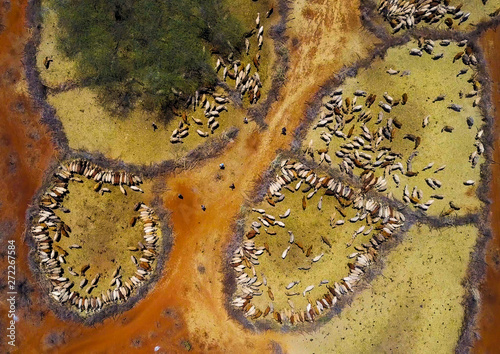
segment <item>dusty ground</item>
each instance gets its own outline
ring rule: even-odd
[[[498,178],[493,178],[489,197],[492,201],[490,214],[489,216],[493,233],[493,237],[488,246],[487,257],[487,269],[485,281],[481,288],[482,303],[477,330],[480,337],[474,348],[474,352],[478,353],[491,352],[497,351],[499,317],[495,315],[500,310],[500,287],[498,286],[500,249],[500,220],[496,216],[500,214],[499,189],[500,187]],[[493,158],[494,161],[500,161],[500,140],[498,135],[499,127],[500,107],[500,69],[497,58],[500,47],[500,30],[498,27],[485,32],[481,39],[481,45],[484,51],[492,81],[493,93],[493,102],[496,102],[495,123],[495,148]],[[492,175],[497,177],[500,172],[500,166],[497,162],[492,165]]]
[[[286,125],[290,132],[298,125],[315,93],[328,77],[345,65],[350,65],[359,57],[364,57],[377,40],[361,28],[356,1],[348,4],[340,1],[334,3],[297,1],[294,6],[288,30],[291,66],[287,79],[287,85],[282,88],[280,101],[273,105],[266,119],[270,129],[261,133],[243,131],[218,160],[208,161],[197,169],[166,176],[167,190],[163,195],[165,207],[171,210],[176,240],[162,278],[152,292],[131,310],[92,328],[69,322],[62,322],[41,304],[37,286],[32,283],[31,304],[29,308],[19,308],[18,349],[22,353],[55,350],[62,352],[74,352],[80,350],[97,352],[126,350],[132,347],[150,351],[158,344],[164,352],[180,351],[191,345],[195,352],[208,351],[256,351],[273,350],[273,340],[285,350],[291,350],[294,346],[290,341],[297,340],[278,333],[266,332],[258,336],[244,329],[239,323],[228,319],[223,291],[222,259],[231,234],[231,220],[236,217],[244,200],[253,188],[255,179],[267,168],[278,150],[288,148],[292,135],[277,136],[276,131]],[[21,184],[12,195],[15,201],[10,209],[1,208],[2,220],[12,221],[13,236],[18,242],[18,258],[26,261],[27,247],[21,243],[25,209],[35,191],[40,184],[42,175],[53,152],[49,140],[46,136],[38,142],[40,155],[36,163],[18,157],[18,169],[11,170],[1,181],[4,191],[14,183]],[[22,99],[26,108],[24,112],[9,111],[8,129],[3,133],[3,140],[12,142],[7,151],[17,151],[20,157],[27,155],[29,138],[18,131],[29,131],[20,121],[30,122],[35,132],[46,133],[37,123],[40,115],[29,107],[28,100],[20,89],[14,96],[6,96],[7,90],[1,90],[0,97],[9,104],[0,105],[4,111]],[[2,68],[11,69],[18,82],[22,76],[21,57],[24,44],[28,34],[24,26],[25,3],[12,3],[6,22],[13,26],[0,34],[0,41],[8,50],[2,58]],[[302,336],[299,345],[315,345],[319,342]],[[30,279],[28,268],[19,262],[20,270]],[[455,288],[453,310],[462,290]],[[381,288],[387,285],[390,279],[378,278]],[[226,171],[218,170],[219,162],[226,162]],[[444,247],[450,246],[450,238],[443,238]],[[467,245],[458,248],[468,257]],[[237,190],[231,191],[228,187],[234,181]],[[12,81],[3,79],[2,85],[12,85]],[[177,193],[184,194],[184,200],[178,201]],[[458,278],[463,270],[453,268]],[[387,342],[378,342],[377,347],[384,348]],[[204,212],[199,208],[204,203],[208,209]],[[1,166],[8,173],[10,164]],[[397,252],[392,252],[393,257],[403,257]],[[365,342],[365,348],[370,348],[372,343]],[[416,237],[414,242],[425,242]],[[428,268],[418,268],[425,273]],[[371,296],[367,292],[362,298]]]
[[[2,160],[0,167],[0,187],[3,191],[0,203],[0,244],[2,248],[2,256],[1,263],[6,269],[6,259],[5,255],[7,240],[16,240],[18,260],[23,260],[17,263],[18,285],[25,284],[26,290],[33,289],[31,296],[39,296],[38,289],[34,289],[33,279],[28,268],[27,259],[28,248],[23,245],[22,237],[25,226],[24,221],[26,209],[36,191],[40,187],[43,174],[54,152],[46,127],[39,124],[40,113],[25,92],[27,87],[24,78],[24,70],[21,60],[25,44],[29,34],[25,27],[25,17],[24,7],[17,3],[2,2],[2,25],[6,27],[0,33],[0,45],[4,48],[0,57],[0,114],[2,118],[2,123],[0,127],[0,153]],[[37,313],[20,308],[20,315],[29,321],[36,321]],[[0,305],[1,320],[4,324],[6,309],[5,304],[3,300]],[[23,296],[19,301],[19,306],[26,304],[30,300]]]

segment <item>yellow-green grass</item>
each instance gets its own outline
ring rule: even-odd
[[[268,19],[265,15],[272,5],[269,0],[256,2],[243,0],[237,1],[227,2],[228,8],[233,16],[235,16],[249,32],[253,27],[258,31],[255,21],[258,13],[260,13],[260,25],[264,27],[264,38],[263,45],[260,52],[258,48],[258,40],[257,33],[249,38],[250,44],[250,50],[248,56],[241,52],[241,59],[244,66],[249,63],[252,67],[250,75],[256,72],[255,66],[253,65],[252,60],[259,51],[261,56],[259,70],[258,72],[263,85],[261,89],[261,100],[265,99],[267,93],[271,86],[274,72],[274,64],[276,57],[274,50],[274,41],[269,37],[270,28],[279,21],[279,14],[276,7],[273,13]],[[227,78],[228,85],[234,89],[234,81]],[[246,94],[244,101],[246,107],[250,107]],[[223,69],[219,70],[219,78],[222,80]],[[213,55],[213,64],[215,65],[218,56]]]
[[[486,4],[483,4],[483,0],[469,0],[463,3],[463,9],[464,13],[470,12],[471,14],[468,20],[460,25],[458,25],[458,21],[454,21],[454,26],[451,28],[463,31],[470,31],[474,30],[479,23],[487,21],[493,19],[490,15],[500,8],[500,3],[497,1],[488,0]],[[462,2],[457,1],[456,4],[460,4]]]
[[[101,276],[97,286],[92,290],[91,295],[97,296],[109,289],[115,288],[109,285],[116,267],[121,266],[122,281],[130,281],[127,279],[135,274],[136,267],[130,258],[133,254],[138,260],[141,255],[139,251],[133,252],[128,250],[127,247],[138,247],[138,242],[145,243],[143,238],[144,232],[142,222],[138,221],[133,228],[129,223],[132,217],[140,215],[138,211],[134,211],[134,205],[138,202],[146,202],[151,199],[151,181],[146,181],[141,187],[146,193],[135,192],[124,186],[127,191],[126,197],[120,192],[119,187],[107,184],[103,186],[110,189],[112,193],[96,193],[93,189],[94,181],[81,177],[83,184],[70,180],[68,188],[69,192],[61,204],[71,212],[65,214],[59,209],[54,210],[60,219],[72,229],[69,238],[62,236],[59,242],[53,242],[69,254],[65,257],[66,264],[60,264],[64,270],[63,277],[67,277],[75,285],[72,290],[78,291],[82,297],[87,295],[86,291],[94,277],[99,273]],[[84,277],[79,273],[83,265],[91,265],[85,273],[85,277],[88,281],[87,285],[82,289],[78,286]],[[73,276],[67,271],[70,266],[80,276]],[[80,245],[81,249],[70,249],[69,245]],[[161,247],[161,231],[157,231],[160,239],[158,246]],[[156,260],[152,265],[153,271],[156,266]],[[54,238],[54,231],[49,235]]]
[[[440,46],[437,40],[433,54],[444,53],[444,58],[435,61],[426,53],[421,57],[409,56],[410,49],[418,47],[416,41],[412,41],[405,45],[389,49],[384,59],[377,59],[366,69],[360,69],[356,77],[348,78],[342,85],[344,102],[347,96],[353,99],[354,90],[361,90],[378,95],[370,109],[365,107],[365,98],[359,96],[355,105],[362,104],[364,111],[371,111],[373,117],[366,125],[372,133],[384,126],[389,118],[396,119],[402,123],[402,129],[396,129],[392,144],[385,138],[379,145],[391,147],[393,152],[403,153],[403,157],[395,160],[401,162],[406,173],[406,161],[414,149],[415,143],[402,138],[407,134],[413,134],[421,137],[421,143],[417,150],[419,154],[413,160],[413,171],[420,171],[416,177],[405,177],[399,170],[386,177],[388,185],[387,193],[392,192],[395,198],[402,200],[404,186],[408,185],[410,193],[415,185],[423,191],[424,196],[421,202],[425,203],[435,194],[445,195],[443,200],[434,199],[434,203],[428,210],[428,215],[437,215],[450,209],[448,202],[452,201],[462,209],[452,215],[462,215],[469,212],[477,212],[481,204],[475,193],[480,177],[480,165],[485,159],[481,157],[477,166],[473,169],[468,161],[472,152],[476,150],[475,137],[483,123],[479,107],[473,107],[473,102],[476,97],[466,98],[465,94],[473,90],[473,85],[467,82],[474,73],[471,67],[465,75],[457,76],[461,69],[467,68],[460,59],[453,63],[455,54],[466,49],[453,43],[446,47]],[[408,93],[408,101],[406,105],[399,104],[393,108],[391,113],[384,113],[384,119],[380,124],[376,124],[377,116],[382,110],[378,105],[379,101],[387,102],[383,97],[384,91],[395,99],[401,99],[403,93]],[[324,148],[326,144],[319,136],[326,128],[311,128],[303,143],[304,149],[312,139],[314,150]],[[329,146],[329,154],[332,159],[332,166],[341,163],[342,159],[334,155],[346,141],[334,136]],[[352,138],[362,133],[361,125],[356,118],[342,129],[346,135],[355,123],[356,125]],[[442,187],[435,190],[428,186],[425,179],[431,177],[442,181]],[[447,108],[452,102],[464,107],[460,113]],[[470,116],[474,118],[474,126],[470,130],[465,119]],[[447,125],[455,128],[452,133],[442,132],[442,128]],[[446,95],[445,100],[433,103],[434,98],[442,94]],[[430,116],[429,125],[423,129],[422,122],[426,116]],[[401,70],[398,75],[388,75],[387,69]],[[401,182],[398,188],[393,178],[394,173],[398,175]],[[464,186],[466,180],[475,180],[475,186]],[[376,175],[383,175],[385,168],[376,168]],[[379,152],[364,151],[372,155],[373,162]],[[436,169],[443,165],[447,166],[442,172],[434,173]],[[432,161],[434,165],[430,170],[422,171]],[[402,71],[410,70],[411,75],[401,76]],[[355,173],[359,175],[363,170],[356,168]],[[460,90],[465,95],[459,99]],[[319,157],[316,152],[315,159]]]
[[[451,6],[457,6],[461,4],[463,5],[461,11],[465,13],[470,13],[469,19],[463,23],[459,24],[460,19],[455,20],[453,15],[448,14],[439,21],[435,23],[431,24],[422,21],[415,26],[415,28],[429,28],[445,30],[450,28],[444,23],[445,19],[449,18],[453,19],[453,23],[451,29],[464,32],[473,31],[479,23],[493,19],[489,15],[497,10],[500,6],[498,2],[490,0],[485,4],[483,4],[482,0],[469,0],[464,2],[456,0],[453,0],[449,2]],[[384,20],[382,16],[375,11],[377,18],[373,19],[376,23],[381,24],[391,33],[393,32],[391,27],[388,22]],[[374,0],[374,3],[378,5],[382,2],[378,0]],[[406,30],[401,30],[396,34],[401,34],[406,32]]]
[[[335,282],[339,282],[349,274],[348,262],[354,263],[355,259],[348,259],[349,255],[356,252],[355,246],[362,248],[362,244],[367,243],[378,231],[374,229],[378,224],[368,224],[367,219],[355,222],[349,222],[359,211],[351,207],[343,207],[334,196],[324,195],[325,189],[320,189],[311,199],[307,200],[307,207],[303,211],[302,204],[302,198],[310,193],[313,189],[308,192],[302,192],[308,184],[302,183],[301,189],[293,193],[287,190],[281,190],[286,199],[272,207],[265,201],[253,207],[259,209],[263,209],[269,214],[285,223],[285,229],[277,225],[266,228],[270,231],[274,231],[277,235],[270,235],[265,232],[265,225],[261,227],[260,234],[253,238],[256,248],[268,245],[271,256],[265,251],[257,260],[261,263],[255,266],[257,274],[257,283],[263,280],[263,275],[267,280],[267,286],[261,285],[259,289],[264,293],[260,296],[256,296],[251,300],[254,305],[263,312],[269,304],[273,302],[275,311],[291,310],[288,299],[292,301],[296,311],[305,311],[309,299],[313,301],[322,297],[328,292],[325,285],[319,285],[322,280],[329,280],[328,285],[333,286]],[[258,218],[263,216],[256,212],[251,212],[246,221],[245,230],[250,230],[252,221],[259,222]],[[365,226],[364,232],[373,227],[373,231],[366,235],[360,234],[353,241],[352,236],[361,226]],[[330,227],[330,220],[333,216],[334,221],[344,220],[346,224]],[[306,287],[314,284],[314,289],[303,297],[303,292]],[[285,287],[293,281],[301,281],[288,291]],[[292,209],[289,217],[283,219],[278,216],[285,213],[288,209]],[[325,255],[316,263],[312,263],[312,259],[322,253]],[[286,258],[282,260],[282,253],[289,246],[291,246]],[[295,240],[294,244],[289,243],[290,239],[289,230],[293,232]],[[321,236],[325,236],[331,244],[331,248],[322,240]],[[268,296],[268,287],[273,292],[274,301]],[[312,253],[306,258],[306,251],[312,245]],[[309,270],[299,270],[298,267],[312,266]],[[252,270],[246,269],[249,278],[253,277]],[[321,211],[317,206],[323,195]],[[340,208],[346,216],[342,216],[336,208]],[[287,296],[286,292],[290,294],[298,292],[299,295]],[[304,252],[297,246],[298,242],[303,246]],[[293,189],[297,181],[290,184]]]
[[[163,124],[147,111],[135,109],[126,117],[111,116],[98,102],[97,94],[88,88],[77,88],[72,90],[49,96],[48,100],[49,104],[56,108],[58,116],[62,123],[71,148],[76,149],[82,149],[92,152],[97,151],[109,158],[120,159],[128,163],[141,164],[149,164],[166,160],[182,158],[186,153],[195,148],[200,144],[209,141],[231,127],[242,127],[245,110],[229,106],[230,112],[222,112],[217,120],[221,126],[207,138],[202,138],[196,133],[197,129],[210,133],[207,125],[207,121],[201,109],[188,113],[190,123],[189,134],[182,144],[170,144],[170,138],[173,131],[178,128],[180,118],[172,120],[167,124]],[[192,121],[191,116],[200,119],[204,122],[204,126],[198,126]],[[159,130],[154,131],[152,125],[154,121],[157,125]]]
[[[425,226],[411,228],[405,239],[387,255],[382,275],[377,278],[362,292],[358,294],[350,306],[345,308],[339,316],[332,319],[314,332],[288,338],[287,350],[294,353],[305,352],[323,353],[327,352],[360,353],[390,352],[397,353],[446,353],[453,352],[460,334],[464,313],[462,302],[465,293],[462,283],[465,277],[470,256],[478,234],[477,227],[470,225],[453,228],[431,229]]]
[[[246,95],[241,108],[226,103],[230,112],[224,112],[216,119],[219,123],[219,128],[207,138],[202,138],[196,133],[197,129],[210,133],[207,120],[199,107],[194,113],[191,107],[186,113],[191,124],[189,135],[183,139],[183,143],[173,144],[169,141],[172,133],[178,126],[181,119],[177,117],[166,124],[162,124],[160,114],[142,109],[140,102],[127,116],[120,116],[112,113],[101,105],[96,91],[87,87],[76,87],[67,91],[48,94],[48,101],[56,110],[56,114],[62,123],[71,148],[92,151],[98,151],[110,158],[123,160],[128,163],[141,164],[149,164],[166,160],[182,158],[191,150],[219,135],[224,131],[232,127],[242,128],[246,110],[251,106]],[[56,48],[57,16],[51,9],[49,1],[43,1],[42,6],[44,24],[37,56],[37,65],[43,83],[50,87],[55,87],[65,82],[75,79],[75,64],[64,57]],[[263,86],[261,90],[262,95],[260,102],[264,100],[272,82],[272,68],[275,58],[273,41],[269,36],[269,28],[279,19],[276,12],[267,20],[265,14],[269,8],[266,2],[251,2],[242,0],[231,4],[229,8],[248,30],[255,28],[256,13],[261,12],[261,23],[264,27],[264,44],[262,48],[259,73]],[[251,47],[249,56],[243,55],[242,61],[245,65],[252,62],[252,58],[257,52],[257,35],[250,37]],[[43,65],[43,60],[47,55],[55,60],[47,70]],[[194,117],[203,121],[203,127],[195,124],[190,117]],[[230,88],[234,88],[234,81],[227,78],[227,82]],[[160,128],[155,132],[151,126],[154,121]],[[218,56],[212,55],[214,67]],[[216,93],[223,94],[223,90],[219,87]],[[251,76],[256,71],[252,63]],[[221,79],[223,70],[221,69],[218,74]],[[209,100],[213,105],[213,97]]]
[[[38,48],[36,59],[36,64],[42,83],[50,88],[54,88],[63,83],[76,80],[77,75],[76,70],[76,62],[71,60],[58,50],[57,36],[59,31],[57,24],[57,15],[50,5],[50,1],[41,1],[41,7],[42,29],[40,32],[40,41]],[[53,60],[50,64],[48,70],[44,64],[45,57]]]

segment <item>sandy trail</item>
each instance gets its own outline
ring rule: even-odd
[[[498,349],[498,329],[500,325],[500,317],[496,314],[500,313],[500,286],[498,282],[500,275],[499,261],[500,253],[500,220],[497,215],[500,215],[500,180],[496,177],[491,179],[490,199],[492,202],[490,206],[490,219],[493,237],[488,244],[487,249],[487,268],[485,282],[481,288],[482,301],[478,321],[478,327],[480,338],[476,343],[474,347],[474,352],[481,353],[496,352]],[[498,176],[500,172],[500,132],[500,64],[498,60],[498,53],[500,53],[500,28],[498,27],[484,33],[481,39],[481,46],[484,52],[488,65],[492,87],[492,102],[496,105],[495,110],[495,121],[494,125],[495,129],[494,149],[492,159],[498,163],[492,163],[491,168],[493,176]]]
[[[194,169],[166,177],[167,189],[163,196],[166,208],[171,209],[175,238],[175,243],[161,279],[154,290],[131,310],[90,328],[71,322],[61,322],[50,311],[36,321],[29,317],[19,323],[18,351],[24,353],[55,350],[59,352],[75,352],[83,350],[93,352],[120,352],[132,346],[149,351],[158,344],[164,351],[175,352],[182,350],[181,340],[189,340],[196,352],[207,350],[237,352],[244,350],[271,350],[271,339],[286,348],[279,333],[269,332],[256,335],[229,318],[224,306],[222,264],[225,249],[231,237],[231,222],[238,214],[246,195],[252,191],[256,179],[267,168],[279,149],[288,149],[293,135],[280,136],[281,127],[286,126],[291,133],[304,116],[307,105],[322,84],[343,66],[351,65],[355,60],[366,55],[376,42],[373,36],[361,28],[357,1],[295,1],[288,26],[290,66],[285,87],[281,91],[280,100],[273,105],[266,119],[270,129],[260,133],[248,129],[241,131],[238,137],[218,159],[208,161]],[[40,184],[43,171],[52,153],[51,145],[43,130],[38,129],[44,137],[37,143],[39,156],[37,164],[25,159],[27,138],[13,125],[5,136],[13,141],[20,140],[7,148],[20,154],[18,171],[0,182],[9,185],[16,179],[22,194],[16,192],[15,210],[3,216],[16,222],[15,238],[19,241],[19,263],[26,263],[26,246],[21,246],[20,238],[27,203]],[[19,39],[3,60],[9,60],[21,76],[22,70],[20,60],[24,43],[28,35],[24,25],[25,2],[18,4],[13,3],[8,19],[13,23],[0,36]],[[24,115],[36,125],[39,114],[26,109]],[[60,333],[49,346],[47,339],[48,331]],[[46,309],[35,302],[28,313]],[[223,172],[217,167],[221,161],[227,165]],[[228,188],[233,181],[237,185],[234,192]],[[9,102],[16,102],[14,98],[1,98]],[[200,207],[203,203],[208,207],[204,213]],[[177,198],[178,193],[185,195],[183,201]],[[23,273],[29,273],[24,266]]]
[[[16,266],[16,279],[19,285],[24,279],[33,280],[26,261],[28,249],[22,242],[22,235],[24,231],[24,221],[26,209],[36,191],[40,187],[42,176],[53,154],[53,149],[46,127],[39,124],[40,114],[37,109],[33,107],[29,95],[25,93],[27,88],[24,77],[24,70],[22,62],[22,55],[28,35],[25,25],[25,17],[24,6],[15,3],[4,2],[0,11],[2,18],[1,22],[6,28],[0,32],[0,46],[2,54],[0,58],[0,153],[2,157],[0,165],[0,189],[2,193],[0,198],[0,263],[3,269],[7,269],[6,260],[7,240],[15,240],[17,261]],[[0,305],[0,321],[3,325],[7,319],[4,298],[5,294],[2,290]],[[24,319],[30,320],[34,312],[18,313]],[[0,282],[0,286],[6,284],[6,272],[2,271],[5,277]],[[7,338],[1,338],[0,343],[4,344]]]
[[[46,351],[71,352],[122,352],[131,348],[150,351],[158,344],[165,353],[183,351],[182,340],[189,340],[195,352],[214,351],[219,352],[270,351],[274,340],[286,350],[286,336],[273,332],[256,334],[244,329],[242,325],[230,319],[224,307],[223,264],[224,251],[231,238],[231,221],[237,216],[246,196],[252,191],[256,178],[262,174],[280,149],[288,149],[293,135],[280,136],[281,127],[286,126],[291,133],[304,116],[307,105],[322,84],[343,66],[351,65],[357,59],[365,56],[376,41],[372,35],[361,28],[357,2],[317,0],[311,1],[294,1],[287,32],[289,38],[290,66],[285,87],[281,89],[280,100],[273,105],[266,119],[270,129],[260,133],[244,128],[221,157],[204,163],[191,170],[165,177],[168,189],[163,196],[166,208],[171,210],[175,236],[175,243],[161,279],[154,290],[131,310],[93,327],[85,327],[72,322],[62,322],[35,299],[39,296],[37,286],[33,284],[32,303],[28,310],[19,310],[17,350],[24,353]],[[0,155],[6,157],[0,165],[0,187],[4,192],[0,200],[0,234],[16,240],[18,259],[18,279],[26,277],[33,280],[27,266],[27,246],[22,243],[25,212],[29,202],[41,183],[42,176],[54,152],[47,130],[39,124],[40,112],[31,105],[23,78],[22,53],[29,34],[25,26],[26,1],[12,2],[4,17],[5,30],[0,33],[0,44],[4,54],[0,58]],[[476,346],[478,353],[496,349],[496,329],[499,319],[492,315],[499,310],[498,270],[495,266],[500,246],[498,220],[492,219],[496,232],[488,256],[490,266],[487,273],[480,324],[482,339]],[[499,70],[494,66],[500,40],[499,29],[483,35],[482,45],[488,57],[494,82],[495,102],[499,102]],[[500,144],[497,138],[494,160],[500,161]],[[492,195],[498,195],[499,183],[493,179]],[[4,321],[5,306],[0,304],[0,321]],[[493,200],[492,213],[499,212],[499,203]],[[48,334],[56,332],[52,345],[48,340]],[[227,164],[224,172],[218,169],[219,162]],[[500,173],[499,165],[493,165],[493,174]],[[237,187],[234,192],[228,188],[233,181]],[[179,193],[184,195],[183,201],[176,198]],[[201,204],[208,206],[205,212],[200,209]],[[5,241],[0,242],[3,251]]]

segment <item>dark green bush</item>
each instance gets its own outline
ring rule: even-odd
[[[173,92],[183,92],[185,97],[201,87],[214,85],[217,76],[209,62],[211,50],[226,55],[234,51],[236,56],[241,49],[244,31],[241,24],[228,12],[222,1],[212,0],[172,0],[166,1],[142,0],[58,0],[51,3],[58,15],[59,23],[58,44],[63,53],[76,62],[79,77],[82,81],[99,91],[102,101],[112,108],[129,109],[140,99],[145,108],[153,110],[160,109],[164,111],[173,103],[180,99]]]

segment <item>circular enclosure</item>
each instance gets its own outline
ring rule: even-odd
[[[139,176],[127,172],[105,169],[87,160],[77,159],[60,165],[51,177],[48,185],[38,201],[38,207],[32,218],[30,232],[35,248],[33,255],[51,298],[59,305],[75,313],[82,318],[87,318],[115,305],[123,305],[140,293],[142,288],[151,281],[159,267],[159,258],[162,258],[165,243],[160,219],[155,210],[142,201],[150,199],[151,181],[143,182]]]

